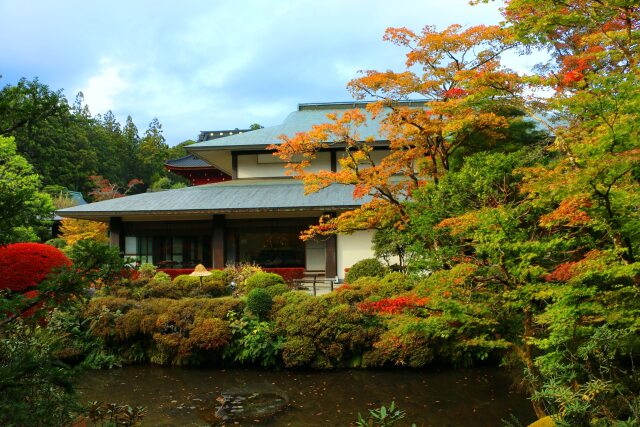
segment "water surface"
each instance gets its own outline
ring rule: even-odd
[[[285,426],[352,426],[358,414],[395,400],[397,407],[407,412],[406,422],[399,422],[397,426],[410,426],[412,422],[419,426],[501,426],[501,419],[509,419],[512,413],[525,425],[536,419],[526,397],[512,390],[512,383],[506,374],[497,368],[479,368],[464,370],[426,371],[402,370],[347,370],[331,372],[272,372],[238,369],[175,368],[152,366],[129,366],[119,369],[88,372],[80,381],[79,387],[84,400],[146,406],[148,410],[143,424],[147,426],[202,426],[211,425],[206,421],[219,405],[215,400],[223,392],[274,392],[286,397],[290,404],[287,409],[270,420],[244,422],[238,425]]]

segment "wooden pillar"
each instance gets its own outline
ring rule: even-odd
[[[118,247],[120,252],[124,254],[125,248],[125,238],[122,221],[122,217],[110,217],[109,226],[110,241],[110,245],[113,246]]]
[[[238,177],[238,157],[237,153],[233,152],[231,153],[232,159],[232,179],[237,179]]]
[[[337,276],[337,235],[332,235],[326,240],[325,245],[326,245],[325,250],[326,257],[325,276],[328,279],[333,278]]]
[[[225,253],[224,242],[225,220],[225,215],[214,215],[213,218],[212,249],[212,267],[218,269],[223,269],[225,266]]]
[[[325,256],[326,260],[325,267],[325,276],[327,279],[337,277],[337,235],[331,235],[325,242]],[[331,217],[335,217],[336,213],[330,212],[329,213],[325,213],[325,215],[330,215]]]

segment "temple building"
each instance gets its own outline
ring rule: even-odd
[[[167,168],[191,170],[193,187],[135,195],[58,210],[59,216],[109,222],[111,244],[118,246],[126,256],[165,267],[188,268],[200,263],[217,269],[237,262],[252,262],[270,268],[299,267],[331,277],[344,278],[344,270],[360,260],[372,256],[371,243],[373,231],[363,231],[304,242],[299,239],[300,232],[318,221],[319,217],[326,214],[333,215],[356,208],[370,198],[353,200],[353,186],[333,185],[318,192],[305,195],[302,183],[286,175],[283,162],[265,147],[281,142],[279,135],[291,136],[311,129],[312,125],[329,122],[327,114],[365,107],[365,102],[301,104],[280,125],[249,131],[239,131],[226,135],[219,135],[221,131],[202,132],[198,143],[184,147],[191,155],[167,163]],[[375,120],[370,116],[365,126],[359,128],[360,138],[373,138],[376,147],[375,156],[381,159],[388,154],[388,141],[379,135],[380,121],[385,114],[381,114]],[[338,170],[340,157],[344,154],[345,147],[333,146],[320,152],[310,165],[310,170]],[[423,106],[424,102],[406,102],[413,106]],[[219,175],[203,175],[215,172]]]
[[[190,181],[190,185],[194,186],[219,182],[231,179],[229,175],[221,171],[202,160],[191,154],[177,159],[169,160],[165,162],[165,168],[172,173],[185,177]]]

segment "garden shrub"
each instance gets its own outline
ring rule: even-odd
[[[281,276],[286,283],[293,284],[294,279],[303,279],[304,277],[305,269],[301,267],[295,267],[291,268],[264,268],[264,271],[277,274]]]
[[[290,291],[277,296],[273,297],[273,305],[272,310],[275,314],[287,305],[293,304],[294,305],[299,303],[299,302],[315,298],[306,291],[298,291],[290,290]]]
[[[14,292],[22,292],[34,288],[56,269],[65,266],[70,266],[71,262],[64,253],[58,249],[49,245],[37,243],[16,243],[0,247],[0,289],[8,289]]]
[[[286,337],[306,335],[314,337],[318,335],[323,329],[329,306],[326,299],[309,296],[305,298],[300,298],[296,297],[289,300],[295,303],[290,302],[285,305],[274,315],[278,329],[283,332]],[[290,294],[300,294],[298,291]]]
[[[339,303],[331,294],[318,298],[298,292],[290,292],[275,298],[274,316],[277,333],[285,337],[285,344],[283,348],[283,360],[286,367],[295,367],[306,362],[308,366],[323,369],[338,367],[354,367],[362,365],[362,355],[371,349],[373,344],[383,330],[383,326],[378,318],[366,315],[352,305]],[[296,347],[302,337],[313,345],[303,353]],[[305,355],[303,363],[300,355]]]
[[[210,276],[207,276],[208,280],[215,281],[220,281],[224,284],[228,283],[227,282],[228,277],[227,276],[227,272],[222,270],[209,270],[211,274]]]
[[[378,260],[374,258],[368,258],[357,262],[350,268],[345,277],[345,282],[350,284],[354,282],[361,277],[382,277],[385,273],[385,269],[382,263]]]
[[[243,302],[236,298],[225,297],[219,298],[184,298],[176,300],[165,298],[151,298],[140,301],[128,300],[121,298],[106,297],[91,299],[82,317],[89,320],[91,335],[104,341],[105,345],[118,356],[127,361],[143,362],[147,361],[160,364],[197,364],[207,360],[211,361],[222,358],[222,349],[231,341],[232,333],[229,324],[225,320],[230,312],[241,312],[244,308]]]
[[[363,367],[379,367],[387,365],[405,365],[414,368],[426,367],[435,358],[434,343],[426,321],[412,316],[400,316],[390,318],[388,328],[373,345],[373,350],[366,353],[363,358]]]
[[[271,310],[273,305],[273,301],[271,295],[264,289],[259,288],[255,288],[248,293],[246,302],[247,308],[250,312],[260,318],[264,318],[269,314]]]
[[[204,280],[201,286],[198,282],[197,286],[191,287],[189,292],[189,296],[196,297],[200,296],[205,297],[218,297],[224,295],[227,289],[223,281],[216,280]]]
[[[383,277],[380,283],[377,293],[379,296],[386,297],[392,297],[408,291],[414,288],[415,284],[414,279],[407,275],[400,272],[391,272]]]
[[[170,282],[166,282],[162,281],[158,282],[151,280],[148,284],[141,288],[137,293],[142,298],[165,298],[178,299],[186,295],[184,289]]]
[[[166,273],[170,276],[173,281],[177,276],[182,275],[188,275],[192,273],[194,269],[192,268],[189,269],[185,268],[164,268],[160,269],[157,269],[158,272],[162,272]],[[224,281],[226,283],[227,278],[227,274],[225,271],[212,269],[206,269],[211,273],[214,278]]]
[[[110,291],[110,295],[117,297],[126,298],[128,299],[133,298],[134,294],[133,290],[125,287],[119,286],[111,288]]]
[[[138,269],[139,274],[140,278],[152,278],[157,272],[157,267],[150,263],[142,263]]]
[[[199,277],[187,275],[180,275],[173,279],[174,285],[182,287],[186,289],[191,288],[196,286],[200,286],[201,281]],[[211,275],[202,277],[202,284],[218,284],[224,288],[224,279],[218,274],[213,274]]]
[[[311,338],[304,336],[295,336],[286,339],[282,347],[282,356],[284,364],[288,368],[299,368],[307,366],[311,363],[315,356],[316,350],[315,346]]]
[[[200,281],[198,277],[195,277],[187,275],[180,275],[176,277],[175,277],[172,282],[174,285],[178,287],[187,289],[200,284]]]
[[[217,272],[218,274],[202,277],[202,285],[199,277],[187,275],[178,275],[173,281],[173,286],[182,289],[185,294],[193,297],[204,296],[216,297],[224,295],[226,291],[226,287],[224,282],[220,277],[224,277],[222,272]]]
[[[223,319],[216,318],[197,319],[189,332],[189,336],[187,340],[187,345],[191,347],[194,346],[206,350],[218,349],[223,347],[229,343],[232,335],[230,327]]]
[[[61,348],[59,337],[45,328],[32,328],[18,322],[4,327],[0,337],[0,425],[9,426],[65,426],[73,424],[72,413],[82,409],[75,397],[73,382],[74,371],[60,361],[56,354]]]
[[[86,272],[89,280],[94,282],[99,279],[102,283],[111,284],[130,276],[131,269],[126,266],[124,260],[120,254],[118,248],[112,247],[108,244],[89,239],[85,239],[77,242],[68,249],[67,253],[73,262],[74,266]]]
[[[265,289],[267,292],[272,297],[278,296],[290,291],[290,288],[285,284],[277,284],[275,285],[269,286]]]
[[[66,241],[64,239],[58,238],[54,238],[49,240],[48,240],[44,243],[46,244],[55,247],[59,249],[64,249],[67,245]]]
[[[261,272],[257,272],[245,281],[245,291],[250,292],[254,289],[264,289],[270,286],[281,284],[285,283],[283,279],[280,275],[273,273]]]
[[[263,367],[268,368],[278,365],[279,357],[284,339],[276,333],[274,323],[245,316],[238,318],[233,312],[228,315],[233,336],[232,340],[224,352],[224,358],[243,364],[249,363],[254,364],[259,364]]]
[[[161,272],[158,272],[153,276],[151,280],[156,283],[171,283],[172,281],[171,277],[167,274],[167,273],[159,271]]]
[[[328,294],[326,298],[339,304],[343,303],[350,304],[355,304],[363,301],[373,295],[380,285],[379,278],[365,277],[357,280],[354,284],[344,285],[338,288],[335,292]]]
[[[238,288],[242,288],[244,284],[247,279],[255,274],[263,271],[261,267],[255,264],[247,263],[239,263],[241,264],[229,265],[223,270],[226,275],[227,284],[228,283],[234,282]]]

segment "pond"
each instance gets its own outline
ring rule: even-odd
[[[327,372],[277,372],[237,369],[172,368],[148,366],[130,366],[119,369],[88,372],[80,381],[79,387],[83,400],[147,406],[144,426],[196,426],[215,425],[215,413],[221,405],[223,394],[228,402],[239,397],[245,400],[245,406],[257,396],[277,397],[286,402],[286,407],[266,420],[251,415],[240,421],[228,421],[226,425],[297,426],[350,426],[357,420],[358,412],[365,414],[368,410],[395,402],[408,416],[396,426],[410,425],[414,423],[418,426],[500,426],[502,419],[510,419],[510,414],[516,416],[524,426],[536,419],[525,396],[512,390],[512,382],[506,373],[496,368],[482,368],[438,371],[390,370],[347,370]]]

